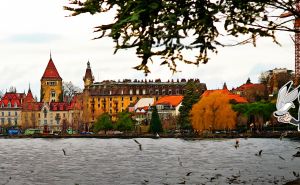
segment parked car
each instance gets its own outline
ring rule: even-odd
[[[17,135],[21,134],[21,130],[20,129],[16,129],[14,128],[12,129],[8,129],[8,134],[11,135]]]
[[[42,132],[42,130],[38,129],[26,129],[24,135],[28,135],[41,134]]]

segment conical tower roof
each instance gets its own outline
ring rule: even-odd
[[[84,77],[83,80],[88,79],[92,80],[93,82],[94,78],[92,74],[92,71],[90,66],[90,62],[88,60],[87,65],[86,72]]]
[[[29,103],[30,102],[34,102],[34,100],[31,90],[29,89],[24,101],[24,102]]]
[[[51,55],[50,54],[50,59],[46,68],[42,77],[42,79],[55,79],[62,80],[62,79],[59,74],[52,59]]]

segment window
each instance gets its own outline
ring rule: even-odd
[[[136,89],[136,93],[138,96],[139,92],[139,89]]]
[[[178,96],[179,92],[179,89],[176,89],[176,93]]]
[[[17,103],[15,103],[14,106],[14,108],[17,108]]]
[[[51,91],[51,97],[54,98],[56,97],[55,91]]]
[[[5,118],[1,118],[1,124],[3,125],[5,121]]]
[[[4,116],[4,112],[2,112],[2,116]]]
[[[133,94],[133,90],[131,88],[129,94],[132,95]]]
[[[63,113],[63,118],[65,118],[65,113]]]
[[[11,114],[12,113],[8,112],[8,116],[11,116]]]
[[[159,95],[159,90],[157,88],[155,91],[156,95]]]
[[[54,81],[49,81],[48,80],[47,85],[54,86],[56,85],[56,82]]]
[[[112,92],[112,91],[110,90],[109,92],[111,96]]]
[[[8,118],[8,123],[10,126],[11,122],[11,118]]]
[[[19,115],[17,114],[19,113],[15,112],[15,116]]]
[[[170,88],[168,94],[171,95],[172,94],[172,90]]]
[[[134,100],[133,99],[133,97],[130,97],[130,101]]]
[[[16,117],[14,120],[15,127],[16,126],[17,126],[18,121]]]
[[[53,120],[50,120],[50,124],[52,125],[53,124]]]
[[[44,118],[48,117],[47,116],[47,111],[45,107],[43,111],[44,114]]]
[[[142,94],[146,95],[144,94],[146,94],[146,90],[144,88],[142,91]]]
[[[2,103],[1,106],[2,109],[4,107],[4,103]]]
[[[9,102],[7,106],[9,108],[11,108],[11,103]]]
[[[44,125],[47,125],[47,120],[44,120]]]
[[[38,113],[38,118],[40,118],[40,113]]]
[[[108,99],[111,101],[112,101],[112,98]]]

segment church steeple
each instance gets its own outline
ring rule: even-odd
[[[84,87],[87,88],[92,84],[93,84],[94,80],[94,78],[92,74],[91,65],[90,67],[90,63],[88,60],[87,64],[86,73],[85,71],[85,76],[83,78],[84,83]]]

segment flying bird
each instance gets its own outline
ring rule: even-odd
[[[139,150],[142,151],[142,147],[141,143],[140,143],[135,139],[134,138],[135,144],[136,142],[139,146]]]
[[[186,175],[186,176],[190,176],[192,172],[188,172]]]
[[[254,154],[257,156],[261,156],[263,150],[261,150],[257,153],[259,154]]]
[[[66,152],[63,148],[62,150],[65,157],[66,156]]]
[[[300,157],[300,151],[297,152],[297,153],[292,156],[294,157]]]
[[[286,160],[281,156],[279,154],[279,158],[283,160]]]
[[[234,146],[236,149],[239,147],[239,141],[240,140],[236,139],[236,142]]]
[[[298,172],[298,174],[294,171],[293,170],[293,174],[295,177],[299,177],[300,176]]]

